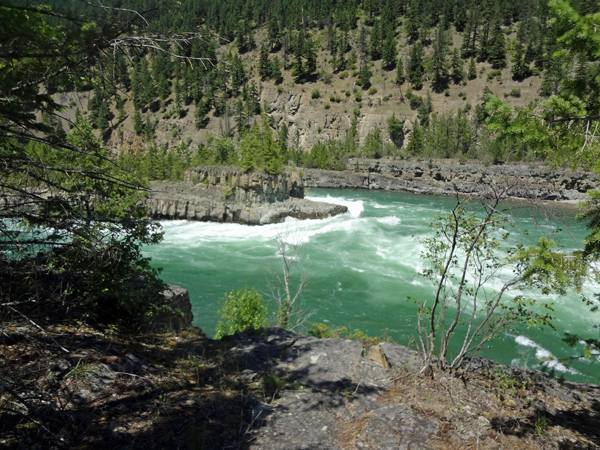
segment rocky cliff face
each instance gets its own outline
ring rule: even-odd
[[[287,216],[302,219],[318,219],[347,212],[347,208],[342,206],[304,200],[304,186],[300,174],[296,172],[287,172],[275,175],[268,174],[260,170],[250,173],[245,173],[239,168],[216,166],[202,166],[189,169],[184,176],[184,182],[180,183],[153,182],[151,196],[145,202],[151,216],[156,219],[181,219],[203,221],[230,222],[257,225],[282,222]]]
[[[304,182],[307,187],[332,188],[355,188],[405,191],[424,194],[437,194],[450,195],[455,193],[481,195],[492,187],[510,197],[543,200],[580,201],[585,199],[587,190],[600,188],[600,184],[595,174],[583,171],[572,171],[564,169],[553,169],[541,166],[532,167],[522,164],[514,165],[486,166],[474,163],[461,164],[457,161],[442,160],[418,161],[357,159],[348,161],[348,170],[343,172],[312,170],[304,170]]]

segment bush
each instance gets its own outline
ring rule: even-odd
[[[450,96],[450,92],[449,89],[445,89],[444,91],[444,95],[447,97]]]
[[[220,319],[217,326],[217,332],[214,339],[219,339],[226,335],[230,335],[238,331],[242,331],[250,326],[257,328],[263,327],[267,325],[266,319],[267,311],[262,295],[254,288],[249,289],[247,286],[243,290],[233,291],[226,295],[226,300],[221,304],[221,308],[218,312]]]
[[[373,95],[377,93],[378,91],[376,87],[372,87],[368,90],[368,94],[371,95]]]
[[[345,71],[343,72],[339,75],[340,79],[344,79],[348,77],[349,75],[348,71]]]
[[[323,105],[324,109],[328,110],[326,109],[330,109],[330,103],[326,103]]]
[[[345,93],[346,97],[350,97],[351,93],[350,91],[345,91]]]
[[[318,76],[321,81],[322,81],[326,84],[331,84],[333,76],[333,73],[328,72],[324,71],[320,71]]]
[[[359,90],[355,92],[355,99],[357,102],[361,102],[362,100],[362,92]]]
[[[317,89],[313,89],[311,92],[311,97],[312,99],[316,99],[320,98],[321,95],[319,90]]]

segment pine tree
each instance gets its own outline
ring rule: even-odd
[[[448,43],[444,25],[444,21],[441,21],[436,28],[433,44],[432,64],[433,74],[433,85],[438,92],[444,89],[448,84],[448,73],[446,67],[446,58],[448,50]]]
[[[500,18],[496,17],[494,20],[494,24],[492,29],[488,47],[487,56],[488,61],[491,63],[494,69],[500,69],[506,67],[506,54],[504,33],[501,28],[500,22]]]
[[[396,46],[396,39],[392,30],[388,30],[383,46],[382,53],[383,65],[387,70],[391,70],[396,64],[396,55],[397,51]]]
[[[396,70],[395,84],[399,85],[403,84],[405,80],[405,76],[404,71],[403,62],[401,58],[399,58],[397,63]]]
[[[463,61],[460,55],[459,49],[455,48],[452,55],[452,60],[451,67],[452,71],[451,73],[451,77],[454,83],[457,84],[461,83],[465,78],[465,74],[463,68]]]
[[[133,122],[134,132],[139,135],[143,132],[144,127],[142,118],[139,109],[136,108],[134,113]]]
[[[419,121],[422,127],[428,127],[430,122],[430,115],[433,110],[432,104],[432,100],[430,91],[428,90],[426,95],[418,109],[418,115]]]
[[[268,33],[269,47],[269,51],[274,51],[278,50],[281,46],[280,35],[280,31],[279,24],[277,19],[274,15],[269,18],[268,25]]]
[[[396,119],[394,114],[387,120],[388,129],[389,135],[390,133],[390,138],[397,148],[401,148],[403,144],[404,138],[404,122]]]
[[[371,85],[371,80],[372,74],[367,64],[366,64],[361,67],[359,78],[360,84],[364,89],[368,89]]]
[[[512,59],[513,65],[512,70],[513,78],[517,80],[521,80],[529,76],[530,72],[529,67],[525,60],[525,51],[522,45],[518,42],[516,42],[516,46],[514,54]]]
[[[260,49],[258,67],[258,71],[259,75],[263,80],[269,77],[270,73],[269,50],[267,43],[263,42]]]
[[[473,57],[472,56],[469,63],[468,72],[468,80],[473,80],[477,78],[477,72],[475,62]]]
[[[282,81],[283,77],[281,69],[281,63],[278,56],[276,56],[271,60],[270,64],[269,73],[269,77],[274,80],[276,84],[278,84]]]
[[[562,66],[560,62],[560,58],[553,55],[555,50],[553,49],[549,51],[551,55],[545,67],[543,79],[539,92],[540,95],[547,97],[558,93],[562,77]]]
[[[369,35],[368,31],[365,26],[362,26],[360,30],[358,41],[358,46],[360,61],[360,66],[366,64],[368,55],[368,45]]]
[[[408,77],[411,83],[413,88],[418,90],[422,88],[423,84],[422,80],[424,69],[423,59],[424,53],[422,44],[419,42],[415,42],[412,46],[410,51],[407,72]]]
[[[372,60],[378,60],[381,58],[382,44],[382,33],[381,24],[379,20],[375,20],[371,32],[369,42],[369,53]]]
[[[418,156],[422,154],[424,149],[424,131],[417,121],[414,125],[412,130],[410,134],[410,139],[406,149],[409,154],[413,156]]]

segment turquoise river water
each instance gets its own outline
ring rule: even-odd
[[[175,221],[162,222],[166,239],[160,244],[146,249],[145,254],[153,258],[153,266],[164,268],[162,277],[167,283],[179,285],[189,290],[195,319],[194,324],[213,336],[218,319],[217,311],[225,293],[249,285],[267,293],[273,271],[280,270],[280,258],[277,253],[276,236],[284,231],[289,239],[300,240],[304,245],[300,261],[306,268],[309,281],[302,294],[305,309],[317,311],[310,322],[323,322],[332,327],[344,326],[351,330],[358,329],[370,335],[388,334],[394,341],[406,345],[416,336],[416,306],[406,297],[423,298],[432,296],[433,290],[427,280],[417,274],[426,263],[418,257],[422,247],[418,240],[431,233],[428,226],[435,214],[451,209],[456,201],[451,198],[376,191],[324,190],[307,191],[307,198],[346,205],[350,213],[328,219],[302,221],[291,219],[282,224],[249,227],[244,225]],[[505,363],[539,369],[554,370],[556,374],[575,381],[600,383],[600,362],[575,361],[567,367],[548,357],[562,358],[583,351],[583,344],[571,349],[561,339],[565,331],[591,336],[599,331],[593,327],[600,320],[600,313],[593,314],[575,294],[564,297],[541,298],[554,303],[556,331],[548,328],[543,331],[521,327],[491,342],[491,347],[481,352],[483,356]],[[517,226],[510,238],[512,243],[533,243],[543,232],[550,232],[554,227],[537,220],[525,209],[513,212]],[[584,224],[575,221],[571,213],[557,238],[567,251],[580,248],[585,232]],[[590,285],[585,287],[589,297],[598,287]]]

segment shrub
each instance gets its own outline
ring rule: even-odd
[[[266,319],[267,311],[262,295],[254,288],[249,289],[247,286],[243,290],[233,291],[226,295],[226,299],[221,305],[221,309],[217,312],[220,318],[217,327],[217,332],[214,339],[219,339],[224,336],[233,334],[236,331],[242,331],[250,326],[257,328],[263,327],[267,325]]]
[[[328,110],[326,109],[330,109],[330,103],[326,103],[323,105],[324,109]]]
[[[346,91],[345,93],[346,97],[350,97],[351,93],[350,91]]]
[[[362,100],[362,92],[359,90],[355,92],[355,99],[357,102],[361,102]]]
[[[376,87],[372,87],[368,90],[368,94],[371,95],[373,95],[377,93],[378,91]]]
[[[445,89],[444,91],[444,95],[447,97],[450,96],[450,92],[449,89]]]
[[[311,91],[311,97],[312,99],[316,99],[320,98],[321,95],[319,90],[318,89],[314,89],[312,90]]]
[[[341,78],[339,79],[344,79],[348,77],[349,74],[348,71],[345,71],[341,73],[339,77]]]
[[[333,76],[333,73],[328,72],[324,71],[320,71],[318,76],[321,81],[322,81],[326,84],[331,84]]]

